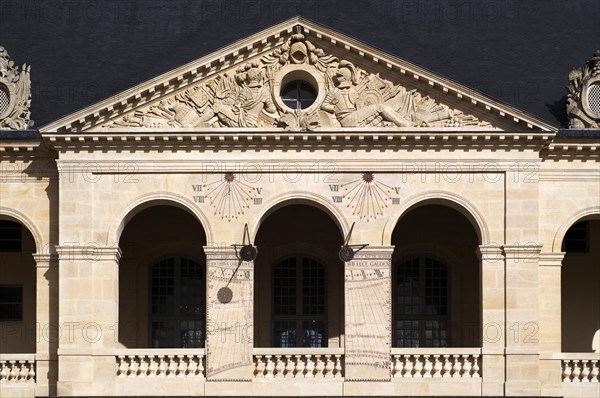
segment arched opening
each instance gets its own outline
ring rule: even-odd
[[[37,328],[36,317],[36,264],[32,254],[36,252],[36,246],[33,234],[22,224],[13,219],[1,218],[0,223],[0,353],[36,353]]]
[[[600,220],[598,216],[594,218],[585,218],[573,224],[566,233],[562,243],[562,250],[566,253],[562,263],[561,291],[562,334],[562,352],[600,352],[600,245]]]
[[[392,244],[395,248],[392,258],[393,271],[392,276],[392,346],[397,347],[476,347],[481,345],[480,267],[476,252],[479,244],[477,231],[468,219],[460,212],[447,206],[438,204],[425,204],[411,210],[400,219],[392,234]]]
[[[255,261],[254,312],[254,341],[256,347],[340,347],[343,341],[344,309],[343,273],[344,264],[336,257],[343,240],[341,232],[329,214],[313,206],[301,204],[291,204],[274,211],[263,221],[256,235],[255,243],[258,248],[258,255]]]
[[[144,209],[130,219],[122,232],[119,243],[122,253],[119,266],[119,342],[129,348],[199,348],[204,347],[206,325],[205,307],[206,293],[206,262],[203,248],[206,244],[206,233],[200,222],[191,214],[177,207],[161,204]]]

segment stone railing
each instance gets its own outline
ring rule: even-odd
[[[253,352],[254,354],[254,378],[258,378],[271,379],[269,378],[286,379],[313,378],[318,379],[343,379],[343,348],[255,348]]]
[[[205,378],[204,349],[126,349],[115,352],[116,360],[116,374],[117,378],[133,378],[156,377],[179,378]]]
[[[481,378],[481,349],[477,348],[394,348],[392,351],[392,360],[391,362],[393,378]]]
[[[560,357],[562,365],[562,374],[563,382],[568,383],[600,383],[600,354],[596,353],[561,353]]]
[[[0,354],[0,383],[8,383],[35,382],[36,375],[35,370],[35,354]]]

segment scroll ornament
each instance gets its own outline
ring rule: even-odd
[[[567,98],[566,109],[569,122],[569,128],[600,128],[600,50],[597,50],[583,68],[573,69],[569,74],[569,83],[567,87]]]
[[[488,123],[439,103],[429,96],[423,96],[415,90],[410,90],[382,78],[377,74],[368,73],[346,60],[340,60],[317,47],[298,30],[284,44],[260,58],[245,63],[234,72],[227,71],[205,82],[201,82],[169,98],[163,99],[146,108],[138,109],[102,126],[106,128],[138,127],[151,128],[200,128],[215,127],[254,128],[258,127],[308,131],[331,127],[491,127]],[[325,90],[325,95],[318,97],[319,104],[302,110],[295,110],[281,105],[281,101],[277,101],[274,79],[283,68],[293,69],[293,64],[308,70],[319,78],[319,90]]]
[[[0,130],[23,130],[28,128],[30,123],[30,114],[31,96],[30,67],[24,64],[20,70],[10,58],[8,53],[4,47],[0,47]]]

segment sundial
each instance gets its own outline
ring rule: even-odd
[[[369,245],[367,244],[361,244],[349,245],[349,243],[355,223],[353,223],[351,227],[347,236],[344,244],[339,251],[338,254],[339,259],[344,262],[348,262],[353,260],[356,253]]]
[[[237,175],[231,172],[223,173],[222,179],[204,185],[206,192],[206,199],[210,205],[214,208],[214,214],[218,216],[222,219],[230,222],[235,219],[244,214],[245,210],[249,208],[258,192],[257,188],[243,182],[239,179]]]
[[[257,254],[257,250],[255,246],[253,246],[250,240],[247,224],[245,224],[244,229],[243,241],[242,245],[236,244],[231,245],[236,249],[236,254],[239,261],[229,280],[225,286],[220,288],[217,293],[217,299],[224,304],[231,302],[233,295],[233,291],[229,288],[229,284],[235,276],[243,261],[250,262],[255,260]]]

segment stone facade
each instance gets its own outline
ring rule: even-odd
[[[587,298],[577,298],[577,288],[562,282],[597,274],[600,207],[599,134],[584,139],[340,34],[297,18],[36,130],[10,131],[1,139],[0,216],[24,227],[22,256],[2,253],[7,264],[19,264],[19,272],[1,267],[0,285],[23,285],[23,320],[1,323],[0,396],[221,395],[332,395],[599,396],[600,351],[589,334],[600,329],[597,305],[581,306],[578,300],[599,301],[600,287],[590,278]],[[203,326],[175,326],[178,344],[191,329],[201,334],[201,344],[188,348],[162,348],[161,326],[184,319],[155,316],[161,274],[151,269],[171,253],[183,253],[203,265],[203,291],[188,317]],[[402,314],[399,270],[408,258],[416,268],[444,270],[435,287],[450,300],[434,313]],[[299,306],[310,306],[312,297],[325,296],[322,312],[285,318],[279,310],[276,267],[289,267],[292,257],[305,277],[294,280]],[[589,220],[587,253],[569,259],[562,244],[570,228],[580,220]],[[294,339],[315,332],[308,344],[285,344],[277,322],[294,322]],[[321,263],[327,264],[324,286],[307,288],[302,282]],[[419,324],[415,346],[400,343],[409,327],[400,322]],[[244,259],[239,248],[256,247],[257,254]],[[342,261],[337,254],[342,246],[353,254]],[[183,278],[184,261],[177,260],[177,278]],[[575,270],[565,275],[564,263]],[[582,340],[579,346],[565,337]]]

